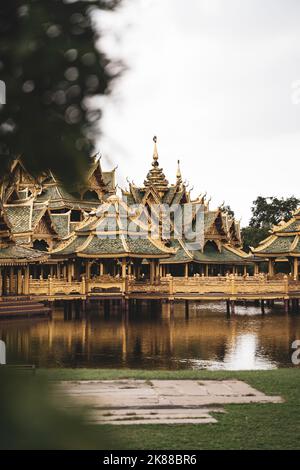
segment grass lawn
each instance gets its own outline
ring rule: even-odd
[[[280,395],[285,399],[285,403],[275,404],[226,405],[227,414],[217,414],[218,424],[188,425],[136,425],[115,427],[107,425],[103,426],[95,426],[95,433],[99,432],[99,439],[105,427],[105,435],[110,438],[111,449],[213,449],[300,449],[300,368],[292,368],[267,371],[196,371],[184,370],[170,371],[96,369],[41,369],[37,371],[38,375],[46,376],[52,380],[85,380],[130,378],[145,379],[239,379],[270,395]]]

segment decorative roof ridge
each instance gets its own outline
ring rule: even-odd
[[[91,214],[86,217],[86,218],[79,222],[78,226],[76,227],[75,232],[81,231],[87,226],[93,223],[93,222],[97,222],[103,218],[103,215],[100,217],[95,214]],[[71,211],[67,212],[70,213]]]
[[[32,194],[30,197],[25,200],[23,201],[25,202],[11,203],[3,203],[3,207],[5,208],[18,207],[26,207],[33,206],[35,198],[36,197]]]
[[[37,226],[40,221],[47,211],[50,216],[50,212],[47,206],[44,207],[40,209],[38,207],[38,209],[33,207],[32,213],[34,211],[39,211],[39,213],[37,219],[35,221],[34,227],[33,227],[32,218],[32,214],[31,217],[31,225],[30,223],[31,228],[34,228]],[[51,224],[52,226],[52,221]]]
[[[284,223],[280,223],[272,228],[272,233],[276,233],[276,234],[281,232],[285,229],[290,225],[296,221],[297,219],[293,216],[292,218],[287,221],[286,222],[282,221]]]
[[[245,252],[241,249],[236,247],[234,247],[228,243],[224,243],[223,246],[223,247],[229,251],[230,251],[245,258],[249,258],[251,256],[250,254]]]
[[[258,247],[252,249],[253,253],[259,252],[263,252],[264,249],[268,247],[276,240],[277,236],[273,234],[272,234],[258,245]]]
[[[74,253],[78,253],[85,250],[92,241],[94,237],[94,234],[90,234],[87,238],[87,239],[83,241],[81,245],[79,245],[76,249],[75,247]],[[78,236],[75,237],[78,238]]]
[[[129,248],[127,242],[126,242],[124,233],[122,233],[124,230],[123,223],[120,216],[119,211],[119,207],[120,203],[119,200],[114,203],[117,216],[117,221],[119,229],[118,231],[119,235],[119,237],[121,240],[125,252],[129,252]],[[127,218],[128,216],[128,211],[127,213]]]
[[[299,231],[295,231],[293,232],[278,232],[274,233],[274,236],[277,237],[290,237],[295,236],[298,232]]]
[[[185,242],[181,239],[177,239],[181,247],[182,247],[186,254],[190,259],[193,259],[194,257],[187,248]]]
[[[174,248],[168,247],[163,243],[161,239],[159,239],[151,238],[148,234],[147,238],[155,247],[166,253],[171,254],[175,254],[176,252],[176,250]]]
[[[51,217],[62,217],[66,216],[70,217],[71,213],[71,210],[67,211],[69,212],[61,213],[51,213]],[[81,223],[84,221],[79,222]]]
[[[56,235],[53,237],[55,238],[59,237],[59,235],[54,225],[51,217],[51,213],[47,206],[43,212],[42,213],[42,209],[40,212],[41,212],[35,222],[34,227],[31,220],[31,230],[34,231],[34,230],[45,215],[48,216],[48,219],[50,223],[51,228],[54,232]]]
[[[35,201],[34,202],[34,210],[37,209],[39,209],[40,206],[41,208],[45,206],[46,207],[50,206],[49,205],[48,201],[43,202]]]
[[[51,254],[60,252],[61,251],[67,247],[77,238],[77,233],[76,235],[73,231],[71,234],[62,241],[56,247],[51,250]]]
[[[12,162],[10,171],[12,172],[16,167],[18,163],[21,167],[22,167],[24,171],[28,173],[28,175],[35,179],[27,169],[24,164],[22,160],[22,155],[19,155],[15,158],[14,158]]]
[[[296,235],[293,242],[292,243],[290,248],[290,252],[293,252],[297,246],[299,241],[299,235]]]
[[[161,202],[159,196],[157,192],[156,187],[152,186],[150,186],[146,188],[146,191],[140,204],[146,205],[146,202],[149,195],[151,193],[154,198],[157,202],[157,204],[161,204],[159,203]]]

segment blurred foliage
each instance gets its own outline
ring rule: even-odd
[[[96,96],[109,94],[114,79],[119,75],[121,68],[120,64],[112,61],[95,45],[100,36],[99,27],[95,28],[92,18],[94,9],[114,10],[121,0],[0,0],[0,79],[6,83],[6,104],[0,107],[0,169],[2,176],[7,169],[10,159],[17,155],[22,155],[23,162],[31,173],[37,174],[50,168],[57,176],[67,183],[81,180],[94,149],[95,140],[99,131],[99,119],[102,111],[90,101]]]
[[[72,407],[70,411],[65,410],[61,405],[66,405],[68,398],[63,396],[64,403],[59,402],[55,395],[54,384],[49,382],[44,378],[37,377],[28,371],[13,371],[1,365],[0,372],[0,415],[1,419],[0,434],[0,449],[4,450],[17,449],[53,449],[57,450],[72,449],[106,449],[109,443],[101,431],[101,427],[97,429],[93,426],[86,425],[84,419],[84,412],[76,407]]]
[[[287,198],[269,197],[268,198],[260,196],[253,202],[251,210],[252,214],[249,224],[249,226],[242,229],[242,236],[244,244],[244,250],[249,251],[249,247],[257,247],[260,242],[269,236],[270,231],[274,225],[278,225],[282,221],[287,221],[291,218],[293,213],[300,204],[300,200],[293,196]]]

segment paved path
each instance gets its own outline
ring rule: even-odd
[[[82,381],[62,382],[59,386],[58,393],[65,392],[76,402],[90,407],[89,416],[89,421],[96,424],[182,424],[217,423],[216,418],[210,414],[213,412],[225,412],[222,406],[230,404],[269,403],[280,403],[284,401],[278,396],[269,396],[251,387],[244,382],[235,380],[218,381],[214,380],[147,380],[131,380],[91,381]]]

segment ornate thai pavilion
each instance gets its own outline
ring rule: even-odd
[[[76,192],[68,192],[52,173],[44,174],[37,178],[33,177],[25,168],[20,158],[17,158],[12,164],[9,175],[2,183],[0,190],[1,199],[6,216],[10,224],[12,232],[17,243],[42,250],[51,251],[58,242],[71,234],[80,221],[84,219],[91,210],[95,209],[110,196],[115,193],[115,169],[108,172],[103,172],[99,158],[93,158],[89,167],[85,186],[78,188]]]
[[[282,222],[277,226],[273,227],[269,237],[262,241],[257,248],[250,249],[257,259],[258,258],[268,260],[269,267],[268,271],[270,277],[280,273],[291,274],[296,281],[299,275],[300,242],[300,210],[299,208],[288,222]]]
[[[154,282],[159,275],[158,264],[160,259],[167,258],[175,251],[167,246],[160,240],[154,239],[149,236],[148,225],[142,223],[139,219],[139,215],[129,209],[124,202],[117,196],[111,196],[97,211],[92,213],[82,222],[78,226],[73,233],[57,246],[52,252],[52,258],[56,260],[57,265],[69,266],[68,273],[69,280],[73,277],[78,279],[82,273],[88,279],[92,276],[101,276],[106,275],[124,277],[131,274],[137,279],[142,278],[142,262],[146,259],[149,266],[149,279]]]
[[[68,279],[78,279],[82,276],[100,276],[104,275],[117,276],[133,275],[137,279],[145,277],[153,281],[168,274],[177,276],[210,275],[223,275],[227,273],[236,273],[245,274],[252,258],[241,249],[242,242],[239,223],[221,207],[211,211],[206,195],[200,195],[195,201],[191,197],[191,191],[182,179],[179,163],[174,185],[168,182],[162,169],[159,165],[156,138],[154,138],[154,147],[152,165],[142,186],[138,187],[131,182],[128,189],[122,191],[121,197],[116,196],[115,169],[107,172],[102,171],[100,159],[93,157],[88,172],[85,185],[72,191],[67,191],[51,172],[35,177],[28,172],[19,157],[13,162],[9,175],[2,183],[0,193],[3,206],[2,215],[9,226],[10,234],[14,241],[14,250],[26,250],[34,249],[51,255],[45,265],[33,263],[29,272],[34,278],[51,276],[62,277]],[[155,212],[160,204],[170,208],[176,206],[181,208],[192,207],[190,225],[194,228],[200,210],[202,215],[203,241],[194,247],[185,233],[179,236],[176,232],[174,222],[170,225],[170,236],[167,238],[163,230],[164,214]],[[153,236],[153,215],[156,215],[158,231],[157,236]]]
[[[0,296],[8,294],[24,294],[28,293],[28,285],[30,272],[29,269],[30,265],[34,266],[47,261],[49,257],[49,255],[40,251],[16,244],[11,231],[11,228],[4,211],[2,205],[0,205]]]
[[[180,169],[179,162],[177,171],[175,184],[169,184],[162,170],[159,165],[156,138],[154,138],[154,147],[152,167],[148,173],[143,186],[137,187],[134,183],[130,183],[128,189],[122,192],[124,198],[128,204],[144,206],[150,210],[160,204],[171,206],[178,205],[183,207],[190,204],[193,208],[192,212],[195,220],[198,209],[202,208],[203,212],[204,238],[202,246],[197,249],[192,249],[186,237],[177,237],[171,232],[170,246],[176,251],[167,259],[161,259],[161,272],[163,276],[168,273],[175,275],[183,275],[187,276],[196,274],[211,275],[226,274],[226,272],[246,271],[247,264],[251,264],[251,258],[241,249],[242,243],[239,223],[220,207],[214,210],[210,210],[209,203],[206,199],[206,195],[201,195],[195,200],[191,200],[191,192],[183,181]]]

